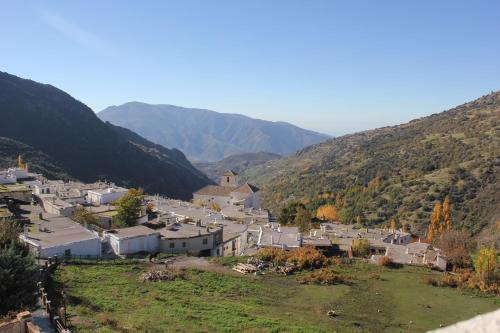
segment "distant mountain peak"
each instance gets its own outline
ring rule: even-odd
[[[169,148],[177,148],[184,152],[191,160],[202,161],[217,161],[232,155],[265,151],[281,155],[288,155],[307,146],[327,140],[330,136],[301,128],[286,122],[279,121],[275,122],[252,118],[244,115],[231,113],[221,113],[205,109],[181,107],[167,104],[150,104],[139,102],[131,102],[116,106],[110,106],[97,114],[101,119],[129,129],[156,143]]]

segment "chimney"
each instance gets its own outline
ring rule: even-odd
[[[271,231],[271,239],[270,237],[271,241],[271,245],[275,244],[274,243],[273,235]]]
[[[28,225],[25,224],[23,227],[23,234],[25,239],[29,238],[28,237]]]

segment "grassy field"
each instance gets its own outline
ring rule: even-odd
[[[185,280],[142,283],[138,282],[138,276],[148,268],[145,264],[130,263],[121,265],[100,264],[96,265],[69,265],[60,267],[56,274],[56,281],[60,286],[64,285],[68,296],[68,308],[74,332],[286,332],[421,332],[490,311],[500,307],[500,298],[479,296],[454,289],[433,287],[424,283],[424,278],[438,273],[412,267],[390,269],[358,263],[335,268],[339,273],[351,275],[351,282],[347,285],[324,286],[314,285],[302,285],[295,281],[298,276],[241,276],[230,273],[189,269]],[[325,315],[330,308],[336,310],[339,315],[334,320]]]

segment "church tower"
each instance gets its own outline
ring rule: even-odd
[[[220,182],[220,186],[227,187],[232,187],[236,188],[238,186],[237,173],[231,170],[225,171],[221,178]]]

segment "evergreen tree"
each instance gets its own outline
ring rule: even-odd
[[[20,229],[14,221],[0,223],[0,316],[5,314],[9,311],[19,311],[36,303],[36,276],[37,268],[33,257],[28,250],[18,239]]]
[[[303,207],[299,206],[296,211],[295,221],[294,222],[301,232],[305,232],[311,229],[311,215],[309,211]]]
[[[295,219],[297,214],[297,210],[299,207],[305,209],[305,205],[299,202],[290,202],[284,205],[284,206],[281,210],[280,214],[278,218],[278,222],[283,225],[295,223]]]

